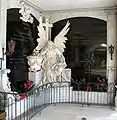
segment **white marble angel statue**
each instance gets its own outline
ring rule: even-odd
[[[11,92],[11,88],[10,84],[11,84],[8,78],[7,74],[10,73],[10,69],[2,69],[1,72],[2,76],[0,77],[2,78],[1,83],[2,81],[1,86],[2,84],[1,88],[2,88],[0,91],[2,92]],[[2,90],[3,88],[3,91],[1,91]]]
[[[33,52],[33,56],[36,56],[36,59],[35,59],[32,64],[29,60],[29,66],[34,69],[35,66],[37,65],[37,67],[36,69],[35,67],[36,71],[38,67],[41,71],[42,71],[42,76],[41,74],[42,79],[42,83],[54,82],[59,81],[67,81],[71,78],[68,78],[69,76],[65,69],[67,65],[66,64],[65,59],[63,55],[63,53],[65,48],[65,44],[66,40],[69,40],[65,36],[69,30],[69,24],[70,26],[69,20],[67,23],[60,33],[55,37],[54,42],[51,42],[53,41],[46,39],[48,38],[47,35],[46,31],[41,23],[39,24],[38,28],[39,34],[38,32],[39,38],[37,39],[38,45],[34,50]],[[40,67],[39,68],[38,66],[40,65]]]

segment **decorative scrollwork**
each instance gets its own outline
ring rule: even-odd
[[[23,2],[20,3],[21,9],[20,8],[19,12],[21,15],[20,19],[25,22],[28,22],[33,23],[33,17],[31,16],[31,12],[27,5]]]
[[[116,68],[114,67],[108,67],[108,71],[112,72],[115,71]]]

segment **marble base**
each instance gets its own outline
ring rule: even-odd
[[[52,88],[52,92],[51,99],[53,101],[50,101],[55,103],[60,102],[72,102],[76,103],[74,102],[80,103],[99,104],[108,104],[112,101],[110,100],[112,99],[108,98],[108,93],[104,92],[94,92],[78,91],[72,91],[72,87],[68,87],[70,86],[66,87],[62,87],[60,88],[58,87]],[[111,98],[113,97],[111,96],[110,96]]]
[[[28,73],[29,77],[29,80],[33,81],[33,83],[36,87],[37,86],[41,84],[41,71],[36,71],[38,72],[30,72]]]

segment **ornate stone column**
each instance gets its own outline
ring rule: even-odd
[[[116,79],[116,67],[117,63],[116,65],[117,61],[117,52],[116,47],[117,49],[116,45],[117,45],[116,43],[117,39],[117,15],[115,10],[110,10],[108,11],[107,12],[107,73],[108,83],[115,83]],[[112,45],[114,46],[114,52],[112,57],[114,58],[111,60],[111,55],[109,51],[109,46]]]

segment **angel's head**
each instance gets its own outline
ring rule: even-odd
[[[55,45],[50,39],[47,44],[47,47],[50,49],[54,49],[55,47]]]

